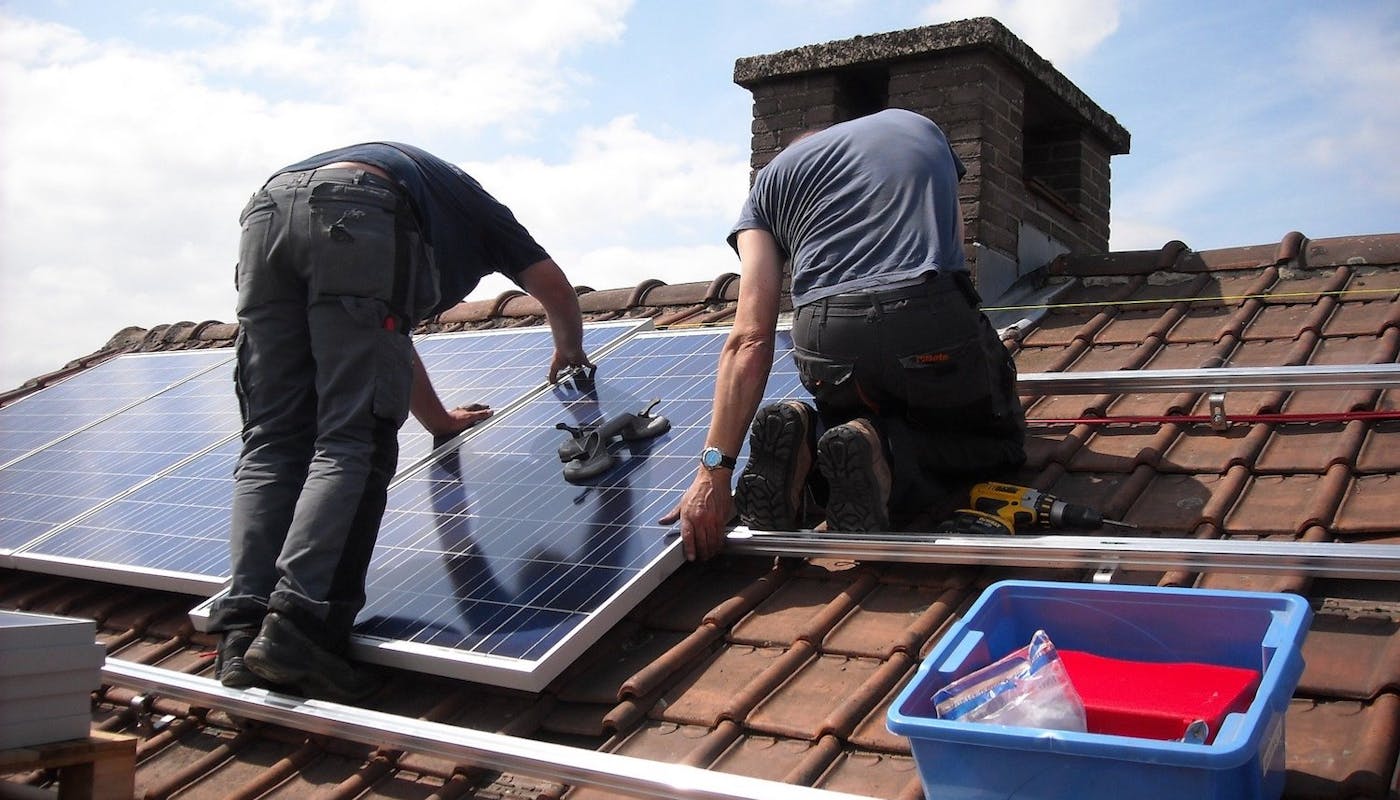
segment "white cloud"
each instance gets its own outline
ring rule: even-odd
[[[1330,122],[1322,132],[1307,142],[1302,154],[1314,167],[1343,171],[1352,180],[1400,201],[1400,112],[1400,61],[1394,57],[1400,48],[1400,15],[1392,6],[1372,15],[1318,15],[1302,27],[1306,37],[1290,70],[1295,80],[1316,94],[1317,116]],[[1336,47],[1335,42],[1346,42],[1346,47]]]
[[[1087,57],[1107,38],[1117,30],[1120,19],[1120,0],[1057,0],[1051,3],[1040,0],[938,0],[928,6],[923,15],[928,22],[940,22],[985,16],[996,17],[1040,55],[1062,67]]]
[[[589,249],[642,240],[721,242],[747,191],[747,153],[737,146],[684,138],[666,138],[642,129],[634,115],[615,118],[603,127],[582,130],[566,162],[551,164],[538,159],[512,158],[486,163],[463,164],[494,196],[506,203],[545,246],[555,252],[578,255]],[[616,285],[589,276],[587,281],[598,288]]]
[[[497,60],[430,47],[418,54],[387,45],[377,58],[346,58],[327,28],[348,14],[347,30],[367,35],[380,20],[350,2],[301,4],[278,1],[245,4],[259,15],[254,31],[206,52],[146,49],[118,41],[96,41],[71,28],[0,14],[0,273],[6,313],[0,316],[0,388],[8,388],[94,350],[124,326],[231,318],[238,210],[271,169],[325,148],[380,137],[450,141],[454,152],[471,152],[470,132],[492,125],[528,126],[568,100],[567,51],[618,37],[626,1],[559,4],[540,1],[493,5],[499,13],[473,15],[478,44]],[[746,190],[747,154],[742,148],[648,131],[635,116],[578,132],[572,150],[557,161],[524,158],[465,165],[517,213],[580,282],[603,290],[658,276],[670,282],[703,280],[733,268],[730,258],[713,256]],[[458,3],[423,6],[435,26],[466,24]],[[184,19],[153,22],[204,32],[221,30],[215,22]]]

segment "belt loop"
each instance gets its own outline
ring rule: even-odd
[[[869,300],[869,311],[866,318],[868,323],[874,324],[879,322],[883,317],[882,302],[877,293],[867,293]]]

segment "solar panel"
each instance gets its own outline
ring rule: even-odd
[[[431,335],[415,341],[415,346],[437,393],[448,407],[481,402],[499,412],[544,384],[553,351],[553,337],[547,325],[527,328]],[[584,347],[589,354],[602,352],[615,341],[651,325],[650,320],[628,320],[619,322],[589,324],[584,327]],[[433,437],[411,418],[400,431],[399,472],[404,472],[423,461],[433,451]]]
[[[121,410],[128,405],[151,396],[180,381],[230,359],[231,351],[200,350],[165,353],[122,355],[99,364],[0,409],[0,467],[47,444]]]
[[[239,428],[237,402],[231,390],[232,362],[227,359],[221,364],[0,469],[0,548],[18,548],[45,536],[59,526],[99,506],[235,434]],[[116,549],[147,548],[152,545],[139,538],[110,543]],[[101,535],[111,537],[114,532],[103,530]],[[32,545],[30,553],[41,549]]]
[[[229,572],[229,505],[232,489],[232,473],[242,442],[235,437],[153,479],[14,553],[16,568],[86,577],[96,577],[125,584],[208,596],[225,586]]]
[[[126,584],[205,595],[220,591],[229,576],[229,504],[241,441],[235,437],[163,474],[149,473],[143,481],[86,515],[14,553],[15,567],[117,581]],[[415,344],[439,391],[450,404],[478,401],[501,408],[543,384],[553,345],[548,327],[528,329],[425,336]],[[228,438],[240,429],[230,370],[210,373],[208,389],[227,397],[222,413],[203,417],[212,429],[200,432]],[[590,352],[603,350],[616,339],[650,324],[647,320],[586,325],[584,341]],[[400,465],[417,463],[432,451],[432,437],[411,421],[404,428]],[[162,470],[171,465],[153,461],[147,463]],[[83,439],[74,446],[87,446]]]
[[[544,686],[683,561],[678,539],[656,521],[676,504],[691,480],[708,426],[717,358],[727,330],[638,334],[601,359],[593,392],[563,385],[542,392],[486,425],[393,487],[368,581],[368,601],[356,627],[356,654],[370,661],[534,691]],[[652,440],[612,447],[619,460],[613,469],[581,486],[565,481],[557,449],[569,438],[555,424],[590,425],[623,413],[641,413],[655,400],[661,400],[654,412],[671,420],[671,431]],[[803,395],[792,364],[790,339],[783,331],[767,393],[770,400]]]

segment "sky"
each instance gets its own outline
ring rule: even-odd
[[[1400,231],[1400,4],[1391,0],[1234,0],[571,0],[213,0],[198,3],[119,0],[0,0],[0,390],[96,351],[124,327],[234,318],[233,277],[241,206],[274,170],[309,155],[359,141],[394,140],[414,143],[464,167],[512,209],[578,285],[607,290],[655,277],[671,283],[707,280],[738,267],[723,241],[747,192],[751,97],[731,81],[736,58],[977,16],[995,16],[1132,133],[1131,153],[1112,159],[1112,250],[1155,249],[1176,238],[1197,250],[1280,241],[1292,229],[1314,238]],[[493,297],[511,284],[493,275],[471,297]]]

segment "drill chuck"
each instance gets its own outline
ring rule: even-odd
[[[1101,514],[1095,510],[1086,506],[1068,503],[1057,499],[1050,502],[1048,513],[1041,515],[1041,527],[1076,530],[1097,530],[1103,526],[1104,520]]]

